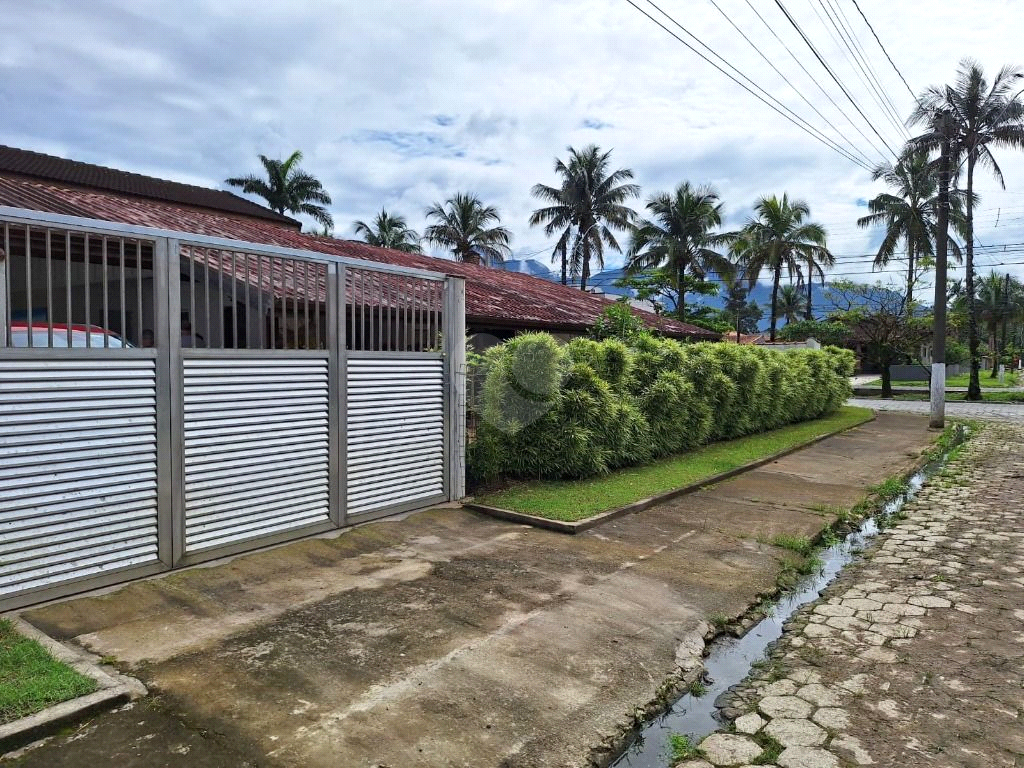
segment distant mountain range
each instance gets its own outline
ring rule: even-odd
[[[507,260],[498,267],[507,271],[527,274],[554,282],[560,281],[560,275],[543,263],[535,259],[523,259],[519,260]],[[635,291],[617,286],[616,283],[625,277],[625,270],[621,268],[608,269],[591,276],[589,285],[601,289],[607,294],[619,296],[635,296]],[[759,325],[760,330],[767,330],[770,324],[771,285],[759,281],[748,295],[748,300],[755,301],[764,312],[764,316]],[[812,299],[815,316],[820,317],[835,308],[825,295],[828,286],[827,282],[825,286],[815,284],[812,289]],[[688,302],[722,308],[725,300],[719,297],[688,296]]]

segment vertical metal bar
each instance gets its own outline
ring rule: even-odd
[[[276,319],[276,297],[274,272],[275,258],[269,256],[270,278],[270,322],[270,338],[271,350],[276,349],[275,323]]]
[[[398,343],[398,347],[399,351],[407,351],[408,343],[408,333],[407,329],[408,317],[408,310],[409,278],[405,276],[398,277],[399,297],[399,307],[402,319]]]
[[[317,349],[323,348],[321,344],[321,314],[322,312],[326,321],[327,312],[331,311],[327,307],[328,301],[326,300],[330,292],[329,282],[330,278],[328,272],[326,264],[317,263],[315,266],[316,290],[315,297],[316,301],[315,308],[316,345]],[[322,277],[324,278],[325,296],[325,301],[321,302],[320,286]],[[334,311],[337,312],[337,298],[335,298]]]
[[[102,291],[102,314],[103,348],[109,347],[108,280],[108,237],[102,236],[101,267]]]
[[[237,270],[236,252],[231,251],[231,299],[232,349],[238,349],[238,327],[237,304],[237,287],[238,283]]]
[[[47,348],[53,348],[54,344],[53,311],[52,252],[51,230],[47,228],[45,232],[45,253],[46,275],[46,301],[47,323]]]
[[[444,286],[444,312],[442,321],[444,330],[444,366],[445,460],[444,487],[448,500],[456,500],[465,496],[465,442],[466,438],[465,405],[466,397],[465,358],[465,283],[463,278],[447,277]]]
[[[10,224],[3,224],[4,232],[4,264],[2,285],[0,285],[0,290],[4,295],[3,307],[0,307],[2,311],[4,346],[13,346],[13,336],[11,328],[12,322],[12,295],[10,279],[11,266],[13,259],[11,252],[9,230]]]
[[[328,383],[329,496],[329,515],[334,524],[340,527],[345,521],[344,478],[346,473],[345,436],[346,411],[344,406],[347,381],[344,336],[344,301],[339,301],[339,296],[344,296],[344,265],[332,264],[326,265],[327,275],[327,302],[328,320],[327,327]]]
[[[259,350],[265,349],[265,341],[264,337],[266,325],[263,313],[263,256],[257,254],[257,313],[259,321]]]
[[[224,308],[224,271],[225,267],[223,255],[223,251],[218,251],[217,261],[218,265],[218,270],[219,294],[217,303],[220,328],[220,342],[217,348],[224,349],[225,347],[224,341],[226,337],[226,326]]]
[[[181,464],[183,453],[183,373],[180,349],[180,330],[174,323],[180,316],[179,280],[175,279],[180,271],[177,264],[172,265],[169,252],[175,242],[162,238],[154,241],[152,267],[154,286],[154,341],[156,349],[155,369],[156,379],[158,557],[168,568],[176,564],[182,556],[184,537],[184,470]],[[141,243],[138,250],[141,270]]]
[[[195,250],[194,246],[188,246],[189,273],[189,283],[190,287],[189,298],[189,320],[191,328],[191,345],[193,349],[197,347],[197,333],[198,335],[195,289]]]
[[[34,347],[34,333],[32,291],[31,266],[31,233],[30,226],[26,225],[25,230],[26,289],[27,317],[27,343],[28,347]]]
[[[120,330],[122,346],[127,342],[126,294],[125,253],[125,242],[124,238],[119,238],[120,284],[119,288],[120,292]]]
[[[366,309],[365,296],[365,273],[362,269],[357,272],[359,276],[360,298],[360,351],[366,351],[367,329],[367,325],[368,321]]]
[[[309,261],[302,260],[303,270],[303,295],[304,317],[304,341],[306,350],[311,348],[310,340],[309,315]]]
[[[292,319],[291,326],[293,330],[292,345],[287,348],[291,349],[298,349],[298,327],[299,323],[298,292],[298,287],[297,262],[293,259],[288,260],[291,271],[292,299]]]
[[[142,260],[142,240],[136,241],[136,279],[137,341],[141,348],[142,342],[142,337],[144,329],[143,314],[143,279],[142,275],[143,271]],[[154,334],[153,344],[156,345],[155,329],[150,332]]]
[[[250,335],[251,317],[252,319],[250,285],[251,280],[250,273],[250,253],[243,253],[244,263],[244,282],[245,287],[244,296],[245,302],[244,306],[245,324],[246,328],[245,339],[245,348],[251,348]]]
[[[71,232],[68,229],[65,233],[65,288],[66,316],[65,321],[66,347],[71,348],[73,344],[73,333],[72,329],[73,321],[72,290],[72,272],[71,268],[72,248]]]
[[[91,298],[91,262],[89,242],[89,235],[85,232],[83,247],[84,285],[84,306],[85,340],[87,349],[91,347],[91,314],[90,310]]]

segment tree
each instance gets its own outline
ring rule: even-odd
[[[480,264],[482,259],[501,262],[510,252],[511,232],[500,224],[500,215],[494,206],[485,206],[477,196],[460,192],[442,203],[435,203],[426,210],[426,218],[438,222],[427,227],[424,233],[424,239],[431,243],[451,250],[456,260],[473,264]]]
[[[264,198],[271,209],[280,214],[291,213],[308,215],[328,229],[333,227],[333,219],[325,207],[333,202],[318,179],[298,167],[304,155],[296,149],[285,161],[271,159],[262,154],[258,155],[266,173],[265,177],[254,174],[226,179],[229,185],[239,187],[247,194],[254,194]]]
[[[360,221],[353,222],[356,235],[362,235],[365,242],[373,246],[411,253],[421,253],[420,239],[418,234],[408,226],[404,217],[400,215],[393,215],[382,209],[370,224]]]
[[[556,158],[554,170],[562,179],[559,187],[538,184],[533,187],[532,195],[550,204],[534,211],[530,218],[530,226],[543,225],[545,234],[551,236],[560,233],[552,254],[552,262],[561,261],[561,282],[567,285],[569,277],[580,276],[580,288],[585,291],[591,272],[591,260],[596,261],[598,267],[603,269],[605,245],[615,251],[622,251],[612,231],[629,229],[637,215],[625,202],[639,195],[639,186],[627,181],[633,178],[632,170],[625,168],[609,171],[611,151],[603,152],[594,144],[578,151],[570,146],[568,163]]]
[[[850,328],[845,324],[836,320],[801,320],[788,324],[781,329],[778,335],[781,341],[804,341],[813,338],[824,346],[845,346],[849,343],[850,335]]]
[[[883,163],[874,168],[872,180],[883,180],[895,193],[880,193],[868,203],[869,215],[859,218],[856,223],[861,227],[885,226],[885,233],[874,260],[874,267],[886,267],[896,254],[901,241],[907,252],[907,285],[905,301],[912,304],[914,286],[924,268],[930,266],[935,251],[934,244],[938,236],[938,172],[927,151],[910,144],[901,154],[896,164]],[[950,222],[956,232],[963,233],[966,223],[963,213],[963,194],[953,194],[950,200]],[[948,251],[961,261],[961,250],[955,238],[947,237]]]
[[[796,321],[807,305],[804,297],[798,288],[792,285],[787,285],[780,288],[779,299],[778,312],[785,320],[787,325]]]
[[[807,203],[801,200],[791,201],[785,193],[781,200],[775,196],[759,198],[755,206],[755,217],[748,222],[735,241],[733,247],[751,287],[755,284],[762,270],[767,269],[772,272],[772,289],[770,323],[770,340],[775,341],[776,335],[779,288],[783,270],[792,276],[800,274],[803,263],[813,259],[816,263],[827,260],[831,255],[826,247],[826,232],[820,224],[805,221],[811,215]]]
[[[978,163],[991,170],[997,181],[1005,188],[1003,175],[992,153],[993,147],[1024,148],[1024,104],[1021,100],[1021,91],[1011,93],[1024,74],[1016,67],[1003,67],[989,85],[980,64],[970,59],[963,59],[953,86],[929,87],[918,101],[910,123],[928,125],[929,132],[915,140],[918,146],[929,149],[936,149],[943,139],[942,132],[934,129],[940,116],[952,122],[952,156],[966,163],[966,182],[965,197],[966,289],[971,370],[967,400],[980,400],[978,319],[975,297],[973,213],[975,204],[974,173]]]
[[[930,335],[929,319],[915,318],[908,312],[902,294],[879,284],[871,285],[840,281],[831,284],[826,293],[838,310],[830,315],[831,320],[842,322],[849,328],[851,343],[860,348],[865,360],[878,366],[881,371],[882,398],[892,398],[890,365],[919,357],[921,345]]]
[[[722,273],[729,261],[715,248],[730,241],[734,236],[724,233],[713,233],[713,229],[721,225],[721,205],[717,194],[711,186],[692,187],[687,181],[677,187],[673,194],[664,193],[653,196],[645,206],[652,216],[633,227],[632,240],[627,252],[626,270],[632,273],[658,268],[664,269],[674,283],[677,299],[675,312],[682,318],[685,314],[685,297],[687,290],[687,277],[703,281],[710,272]]]
[[[664,267],[636,274],[629,274],[615,283],[619,287],[631,289],[638,300],[653,302],[657,314],[669,314],[681,320],[693,320],[693,314],[687,306],[682,303],[682,296],[688,293],[714,297],[719,291],[716,283],[686,274],[680,281],[678,273]]]
[[[999,276],[994,270],[980,284],[977,300],[977,306],[981,319],[985,322],[989,347],[993,353],[993,362],[989,378],[996,378],[998,371],[998,365],[1005,353],[1008,322],[1019,318],[1024,308],[1024,286],[1008,274]],[[999,337],[1000,328],[1002,332]]]

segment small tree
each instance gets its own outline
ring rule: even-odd
[[[877,283],[873,285],[840,281],[830,284],[827,295],[837,309],[830,318],[844,323],[850,329],[850,339],[862,352],[866,360],[880,366],[883,398],[892,398],[891,374],[889,366],[918,357],[921,344],[931,337],[930,318],[914,318],[912,308],[906,306],[903,294]]]
[[[835,346],[842,347],[847,346],[850,340],[850,329],[845,323],[834,320],[810,321],[802,320],[787,324],[781,329],[777,337],[784,341],[805,341],[811,337],[825,346]]]
[[[613,338],[628,342],[650,332],[641,318],[634,314],[625,300],[620,300],[606,307],[591,328],[591,337],[597,340]]]
[[[615,282],[617,286],[633,290],[637,299],[652,302],[657,313],[669,315],[681,320],[690,320],[691,316],[682,300],[683,295],[687,293],[705,296],[715,296],[718,292],[717,284],[688,274],[681,277],[667,267],[630,275]]]

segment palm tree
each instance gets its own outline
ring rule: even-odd
[[[806,258],[807,273],[806,286],[807,294],[803,303],[805,319],[809,321],[813,321],[813,281],[815,272],[817,272],[821,285],[824,286],[825,280],[824,268],[835,266],[835,257],[826,249],[818,253],[807,253]]]
[[[1021,316],[1022,308],[1021,284],[1009,275],[999,275],[993,270],[980,284],[977,300],[980,317],[986,323],[989,347],[993,354],[993,363],[989,378],[996,378],[998,371],[998,361],[1002,359],[1005,347],[1007,324]],[[1000,326],[1002,330],[1002,339],[998,338]]]
[[[545,233],[550,236],[561,231],[552,254],[552,261],[561,260],[562,283],[567,285],[569,277],[580,276],[580,288],[585,291],[591,273],[590,266],[592,258],[602,269],[605,245],[616,251],[622,251],[611,229],[626,230],[633,224],[637,214],[623,203],[639,195],[639,186],[625,181],[634,178],[631,169],[608,170],[611,151],[603,152],[595,145],[590,145],[579,151],[569,146],[569,162],[556,159],[554,169],[562,178],[559,188],[537,183],[531,193],[551,205],[534,211],[530,218],[530,226],[543,224]]]
[[[458,193],[443,203],[435,203],[426,210],[427,220],[433,219],[438,222],[427,227],[424,233],[424,239],[431,243],[451,250],[456,260],[473,264],[480,264],[483,258],[487,263],[503,261],[511,252],[509,246],[512,235],[508,229],[500,225],[500,215],[495,207],[484,205],[477,196],[466,193]]]
[[[873,170],[872,180],[883,180],[896,194],[882,192],[868,203],[870,214],[856,220],[859,227],[881,225],[886,227],[885,234],[874,259],[874,267],[886,267],[894,256],[901,240],[907,250],[907,290],[905,296],[905,306],[913,303],[913,289],[921,267],[929,263],[934,254],[934,244],[937,238],[938,182],[937,169],[930,159],[928,151],[909,144],[901,154],[896,164],[882,163]],[[964,231],[963,195],[955,194],[950,199],[950,223],[957,232]],[[956,238],[947,237],[947,248],[957,261],[961,261],[961,251]]]
[[[779,315],[784,318],[787,324],[796,321],[804,310],[806,305],[805,298],[801,293],[798,287],[791,285],[781,286],[779,294],[778,311]]]
[[[254,194],[264,198],[271,209],[280,214],[291,213],[309,215],[326,228],[333,228],[333,220],[326,207],[333,202],[318,179],[298,167],[303,155],[297,149],[284,161],[271,159],[262,154],[258,156],[266,173],[265,177],[254,174],[226,179],[229,185],[239,187],[247,194]]]
[[[940,114],[953,122],[953,158],[966,163],[966,188],[965,192],[966,294],[968,309],[968,333],[971,358],[971,370],[967,400],[980,400],[978,319],[975,303],[973,212],[975,202],[974,189],[974,170],[979,163],[989,168],[1002,187],[1006,188],[1002,173],[991,151],[994,147],[1024,148],[1024,103],[1021,99],[1021,91],[1011,92],[1024,73],[1014,67],[1002,67],[990,86],[979,63],[965,58],[961,63],[954,86],[929,87],[920,98],[909,122],[934,127]],[[915,141],[918,145],[928,149],[938,148],[942,139],[941,133],[933,129]]]
[[[741,263],[751,287],[755,284],[762,270],[767,269],[772,273],[772,288],[770,326],[770,340],[775,342],[777,325],[779,288],[783,270],[792,276],[801,274],[802,265],[813,259],[818,264],[831,257],[826,246],[826,232],[820,224],[805,221],[811,215],[807,203],[801,200],[791,201],[785,193],[781,200],[775,196],[759,198],[754,208],[756,216],[747,222],[732,248]]]
[[[645,206],[652,215],[651,219],[643,220],[634,228],[632,240],[627,252],[626,268],[629,273],[663,267],[672,276],[674,288],[678,296],[676,314],[681,318],[685,317],[685,295],[687,291],[687,276],[703,281],[709,272],[722,272],[729,262],[715,247],[728,242],[734,236],[724,233],[712,233],[712,229],[721,225],[721,205],[717,192],[710,186],[692,187],[687,181],[678,186],[673,194],[664,193],[653,196]]]
[[[365,242],[373,246],[411,253],[421,253],[420,239],[418,234],[408,226],[404,217],[400,215],[393,215],[382,209],[370,224],[360,221],[353,222],[356,235],[362,235]]]

